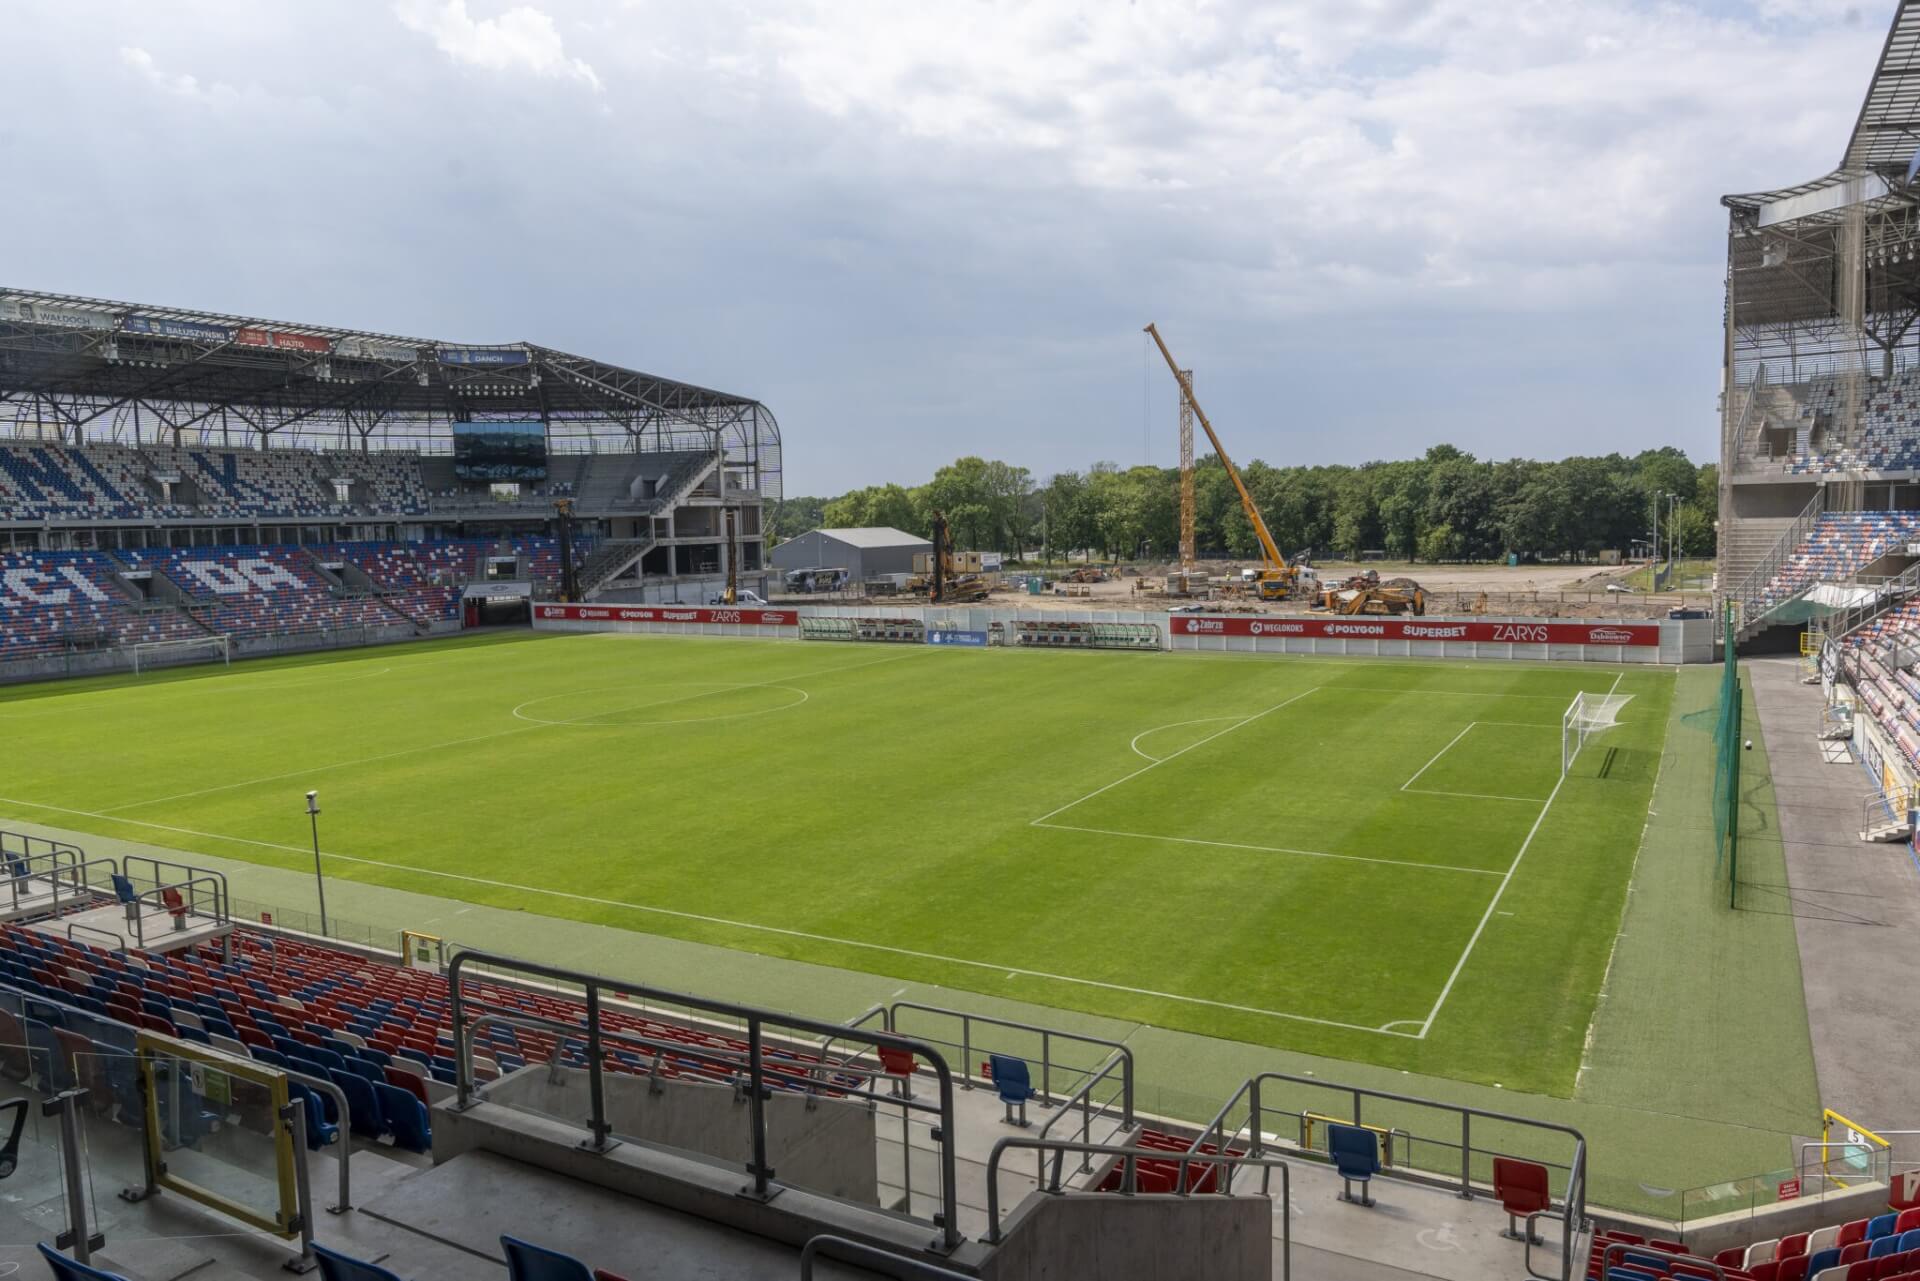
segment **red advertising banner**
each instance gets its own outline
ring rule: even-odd
[[[1218,617],[1185,615],[1168,619],[1174,636],[1258,636],[1364,640],[1471,642],[1570,645],[1658,646],[1659,624],[1572,623],[1564,622],[1493,622],[1412,618],[1353,618],[1331,617],[1295,618],[1234,616]]]
[[[711,608],[565,604],[538,604],[534,606],[534,618],[564,621],[638,622],[698,624],[797,626],[799,617],[795,611],[717,607]]]
[[[1787,1201],[1797,1199],[1801,1194],[1801,1184],[1798,1178],[1780,1181],[1777,1186],[1777,1201]]]
[[[331,341],[318,337],[252,328],[236,329],[233,341],[238,345],[261,347],[270,346],[316,353],[328,353],[332,351]]]

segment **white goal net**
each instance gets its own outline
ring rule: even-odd
[[[132,672],[137,675],[161,668],[197,663],[214,662],[230,664],[230,637],[220,635],[189,639],[139,643],[128,647],[132,660]]]
[[[1582,692],[1577,694],[1563,715],[1562,734],[1562,777],[1570,769],[1590,736],[1618,724],[1619,713],[1633,695],[1597,694]]]

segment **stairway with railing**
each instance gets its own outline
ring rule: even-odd
[[[1818,489],[1802,510],[1775,540],[1770,550],[1758,558],[1753,566],[1725,596],[1738,604],[1739,611],[1737,639],[1744,640],[1759,631],[1767,614],[1781,602],[1766,600],[1766,589],[1780,571],[1800,549],[1821,515],[1826,512],[1826,489]]]
[[[590,597],[631,568],[655,546],[658,540],[652,533],[637,538],[604,540],[585,560],[578,571],[579,587],[582,597]]]

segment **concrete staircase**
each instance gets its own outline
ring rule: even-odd
[[[582,598],[589,598],[628,570],[656,545],[657,540],[651,533],[638,538],[603,541],[586,560],[576,573]]]

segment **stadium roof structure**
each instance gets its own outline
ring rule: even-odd
[[[864,549],[907,546],[919,547],[930,546],[928,539],[891,527],[822,527],[813,532],[847,545]]]
[[[716,448],[752,462],[777,498],[779,431],[771,412],[755,400],[530,343],[472,344],[0,287],[0,435],[135,443],[192,433],[196,440],[303,446],[450,450],[450,424],[471,421],[541,421],[553,448],[563,451]]]

